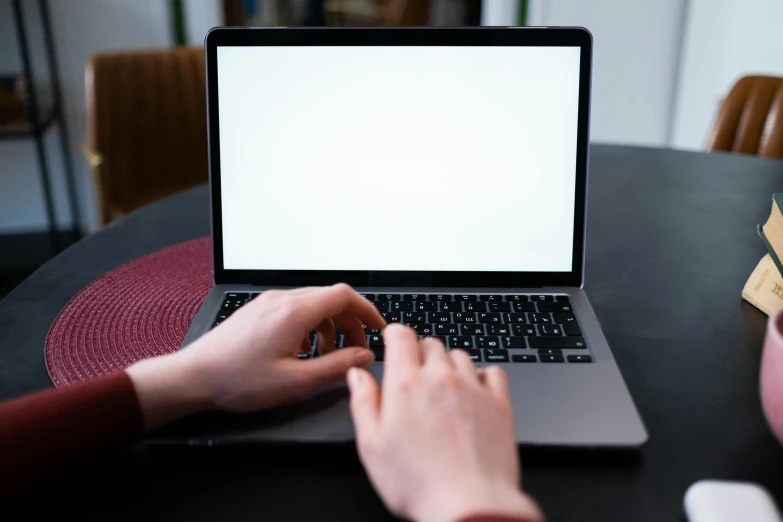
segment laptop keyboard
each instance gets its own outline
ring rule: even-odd
[[[464,349],[475,362],[498,363],[589,363],[594,360],[587,352],[587,345],[568,297],[564,295],[498,294],[360,294],[373,303],[388,323],[403,323],[416,330],[421,337],[437,337],[450,349]],[[226,294],[213,323],[213,328],[229,317],[236,310],[260,294],[231,292]],[[384,361],[383,338],[380,331],[366,328],[369,348],[375,353],[376,361]],[[300,358],[317,357],[316,334],[310,333],[311,353],[300,353]],[[346,341],[338,326],[335,347],[346,347]]]

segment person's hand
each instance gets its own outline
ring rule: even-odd
[[[288,291],[271,290],[265,292],[238,310],[220,326],[209,332],[185,349],[174,354],[140,362],[128,369],[144,413],[145,424],[148,429],[197,411],[213,409],[235,412],[248,412],[274,406],[304,395],[316,387],[344,379],[348,368],[365,366],[373,362],[373,353],[367,349],[363,323],[372,328],[383,328],[386,323],[373,305],[346,285],[340,284],[329,287],[300,289]],[[298,359],[299,351],[310,351],[308,336],[312,330],[317,331],[320,357],[303,360]],[[350,347],[335,350],[335,325],[340,326]]]
[[[534,502],[519,490],[520,471],[513,431],[513,422],[505,373],[498,367],[490,367],[477,372],[470,357],[461,350],[446,352],[442,343],[433,337],[420,340],[412,329],[393,324],[384,330],[385,346],[385,363],[382,392],[368,371],[356,368],[349,370],[347,378],[351,395],[351,409],[355,427],[359,455],[375,488],[387,506],[394,514],[420,522],[453,522],[472,514],[504,514],[525,516],[530,520],[539,520],[541,515]]]

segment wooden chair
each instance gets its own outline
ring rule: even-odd
[[[427,25],[429,14],[430,0],[327,0],[324,4],[324,10],[326,25],[335,26],[418,26]]]
[[[783,158],[783,78],[768,76],[746,76],[737,81],[721,105],[714,125],[707,142],[706,149],[710,151],[727,151],[779,159]]]
[[[90,59],[86,69],[87,125],[87,143],[84,151],[90,165],[99,202],[101,223],[105,224],[139,207],[182,190],[208,181],[208,174],[204,53],[202,49],[178,49],[174,50],[99,54]]]

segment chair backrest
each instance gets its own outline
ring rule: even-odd
[[[205,78],[205,65],[203,48],[123,53],[97,54],[90,59],[86,71],[87,119],[87,145],[91,149],[93,174],[99,199],[101,221],[105,223],[138,207],[181,190],[208,181]]]
[[[783,158],[783,78],[768,76],[746,76],[737,81],[721,105],[714,125],[707,142],[706,149],[710,151],[726,151],[757,155],[770,158]]]

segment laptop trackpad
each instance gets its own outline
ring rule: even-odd
[[[344,381],[320,389],[302,399],[286,405],[253,414],[239,415],[216,413],[199,415],[150,434],[147,438],[148,442],[164,441],[168,443],[179,440],[190,445],[219,445],[246,444],[256,442],[279,442],[283,443],[314,442],[329,443],[354,441],[354,431],[349,409],[349,393]],[[378,364],[370,366],[369,370],[380,384],[383,366]]]

